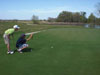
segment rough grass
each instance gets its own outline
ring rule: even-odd
[[[83,26],[77,26],[63,25],[33,25],[35,24],[31,25],[26,24],[28,23],[15,22],[0,22],[0,35],[2,35],[6,29],[11,28],[14,26],[12,25],[16,25],[16,24],[20,26],[21,27],[19,31],[24,32],[24,33],[27,32],[31,32],[35,31],[48,29],[57,28],[72,28],[70,27],[77,28],[77,27],[80,28]]]

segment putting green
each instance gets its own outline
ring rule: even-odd
[[[6,48],[4,44],[2,37],[0,41],[1,42],[0,47],[0,74],[3,75],[99,75],[100,73],[100,35],[100,30],[98,29],[94,29],[76,28],[56,28],[54,29],[50,29],[44,32],[40,32],[40,33],[34,35],[33,39],[28,42],[29,46],[29,48],[32,48],[32,52],[25,52],[22,54],[17,53],[19,52],[15,52],[15,54],[11,55],[7,55],[6,52]],[[14,44],[13,45],[13,41],[11,41],[12,49],[16,48],[14,46],[15,42],[19,36],[22,32],[18,32],[15,36]]]

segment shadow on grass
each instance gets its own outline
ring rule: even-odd
[[[23,52],[30,52],[34,49],[30,48],[26,48],[21,51]]]
[[[26,48],[21,51],[23,52],[31,52],[35,49],[31,48]],[[14,52],[19,52],[16,50],[18,49],[14,50]]]

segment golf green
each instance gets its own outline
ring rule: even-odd
[[[7,55],[6,52],[6,47],[4,43],[3,38],[0,38],[0,75],[100,75],[100,31],[99,29],[95,29],[77,28],[53,28],[55,29],[51,29],[44,31],[46,32],[41,32],[37,34],[34,35],[32,39],[28,42],[27,42],[29,45],[29,47],[26,52],[25,52],[21,54],[17,52],[16,52],[12,55]],[[15,48],[15,43],[19,36],[22,32],[17,32],[15,35],[15,40],[12,39],[11,43],[11,47],[13,50],[17,48]],[[30,49],[32,49],[32,51],[27,51]]]

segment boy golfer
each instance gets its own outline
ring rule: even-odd
[[[14,52],[15,51],[11,51],[10,46],[10,39],[11,35],[14,35],[12,34],[20,28],[18,25],[14,25],[13,28],[11,28],[5,31],[3,36],[6,46],[7,44],[7,50],[8,48],[7,54],[13,54]]]

